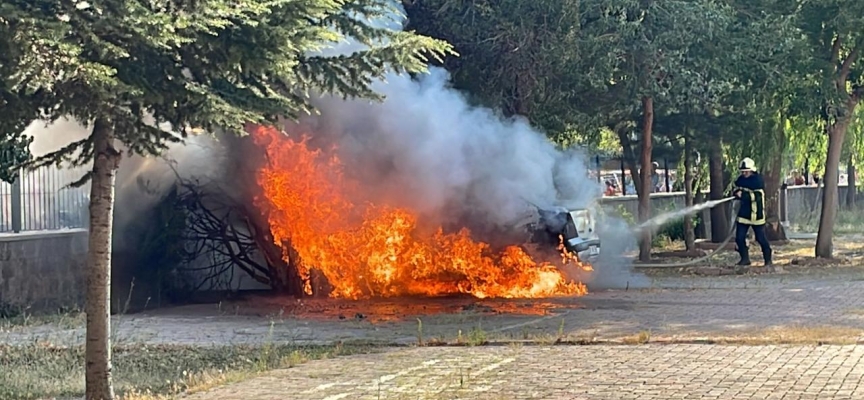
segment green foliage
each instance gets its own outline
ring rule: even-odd
[[[685,219],[683,218],[671,222],[665,225],[658,231],[656,236],[660,237],[664,237],[671,241],[683,241],[685,238]],[[689,217],[693,227],[694,227],[701,222],[701,218],[698,215]]]
[[[393,9],[387,0],[256,0],[240,2],[225,0],[142,2],[134,0],[115,0],[86,3],[55,0],[25,1],[4,1],[0,7],[0,26],[15,34],[2,40],[10,55],[3,55],[2,68],[6,71],[0,89],[12,99],[6,102],[23,105],[1,127],[6,138],[14,136],[37,115],[48,121],[69,116],[88,124],[99,118],[110,123],[118,139],[133,152],[144,154],[160,153],[167,143],[181,141],[190,129],[223,130],[242,134],[247,123],[273,123],[280,117],[293,117],[313,111],[307,94],[313,91],[351,97],[379,98],[369,87],[370,82],[392,69],[402,72],[423,72],[430,57],[437,59],[451,51],[445,42],[407,32],[398,32],[371,24],[367,20],[388,15]],[[37,160],[34,165],[68,161],[77,166],[92,160],[93,148],[90,137]],[[319,52],[348,37],[369,47],[347,55],[327,56]]]
[[[825,168],[825,159],[824,155],[827,151],[828,137],[824,133],[824,129],[814,122],[813,117],[793,117],[789,121],[790,134],[789,138],[791,167],[796,168],[803,169],[805,162],[809,164],[810,173],[824,174]]]
[[[629,225],[634,226],[637,221],[635,216],[627,210],[627,208],[623,205],[619,205],[612,210],[614,210],[612,214],[617,216]]]
[[[409,28],[445,40],[453,44],[460,57],[447,59],[444,65],[452,74],[455,87],[466,91],[478,102],[501,109],[507,115],[523,115],[539,126],[566,138],[574,135],[587,117],[572,103],[589,101],[584,71],[577,66],[584,62],[584,41],[580,34],[581,0],[507,0],[499,1],[425,0],[403,2],[409,19]]]
[[[11,183],[16,180],[18,172],[17,166],[31,160],[28,148],[33,139],[22,135],[15,135],[9,134],[4,138],[0,138],[0,181]],[[14,126],[10,130],[24,129],[19,126]],[[0,104],[0,108],[4,107]]]
[[[848,163],[850,156],[856,169],[861,169],[864,165],[864,110],[860,107],[856,109],[847,132],[846,142],[843,148],[843,152],[842,159],[844,163]]]

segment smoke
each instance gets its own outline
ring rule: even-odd
[[[572,207],[586,207],[600,195],[600,186],[588,178],[587,167],[578,153],[561,152],[523,119],[504,120],[488,109],[471,107],[462,95],[448,86],[448,72],[434,67],[429,73],[414,81],[409,76],[390,74],[385,82],[377,82],[373,88],[387,98],[380,104],[360,100],[346,101],[330,97],[315,102],[322,115],[304,122],[304,128],[337,141],[343,159],[371,191],[388,200],[409,207],[427,217],[443,217],[459,209],[452,217],[460,218],[467,213],[494,225],[504,226],[520,216],[530,204],[548,208],[565,202]]]
[[[33,141],[28,149],[34,157],[38,157],[46,155],[72,143],[86,138],[90,133],[90,128],[83,126],[75,121],[63,118],[48,125],[43,121],[33,121],[24,132],[24,135],[32,137]],[[80,167],[79,170],[86,170],[90,167]]]
[[[184,143],[172,144],[158,156],[143,156],[137,155],[125,156],[117,173],[115,213],[115,231],[119,234],[114,246],[121,248],[132,245],[124,234],[131,234],[127,227],[145,212],[158,204],[176,184],[178,179],[194,179],[204,183],[231,184],[223,180],[228,163],[227,149],[214,136],[206,135],[188,137]]]
[[[590,275],[585,277],[584,283],[592,290],[615,289],[636,289],[650,287],[650,279],[643,274],[634,272],[632,268],[632,262],[628,255],[638,248],[637,240],[631,227],[622,219],[609,215],[604,215],[598,226],[598,235],[601,241],[601,254],[593,264],[594,270]]]
[[[577,208],[588,206],[601,195],[601,185],[589,179],[585,157],[577,151],[561,151],[522,118],[506,119],[489,109],[471,106],[462,94],[450,86],[448,71],[431,66],[429,73],[413,79],[409,76],[390,73],[383,79],[373,83],[373,89],[386,98],[380,103],[330,96],[320,97],[313,102],[321,115],[303,119],[297,129],[338,143],[341,158],[379,201],[412,208],[431,224],[465,223],[467,215],[474,228],[503,228],[521,217],[534,205],[545,208],[562,205]],[[321,52],[326,55],[348,54],[365,48],[356,42],[345,42]],[[389,19],[374,21],[376,25],[396,29],[402,29],[403,16],[391,15]]]
[[[159,156],[124,155],[117,172],[115,206],[115,249],[120,250],[133,244],[126,240],[127,229],[143,212],[152,208],[167,194],[178,178],[226,183],[222,178],[225,174],[227,156],[225,147],[212,136],[203,135],[189,137],[184,144],[172,144]],[[29,148],[34,157],[43,156],[90,135],[92,128],[69,119],[60,119],[50,124],[40,121],[34,122],[23,132],[34,139]],[[60,193],[74,191],[85,198],[89,197],[89,183],[77,189],[67,187],[88,172],[91,166],[73,167],[63,164],[58,179],[48,182],[52,187],[44,187],[46,182],[42,180],[24,178],[33,193],[47,193],[59,189]],[[67,213],[80,210],[62,210]]]

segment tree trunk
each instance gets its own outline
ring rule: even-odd
[[[709,181],[710,189],[709,200],[721,200],[724,196],[724,169],[722,155],[721,139],[716,132],[713,132],[710,139],[709,164]],[[711,209],[711,241],[714,243],[721,243],[726,239],[730,232],[726,212],[726,207],[720,206]]]
[[[692,147],[691,141],[689,137],[689,133],[685,129],[684,146],[684,167],[685,207],[689,208],[694,205],[693,184]],[[684,220],[684,237],[686,250],[691,251],[695,249],[695,231],[693,225],[693,220],[691,216],[687,216]]]
[[[818,258],[833,258],[833,231],[836,215],[836,205],[838,201],[839,162],[846,132],[850,121],[848,116],[837,120],[829,129],[829,139],[826,163],[826,170],[822,180],[823,186],[821,209],[817,240],[814,255]],[[850,110],[855,111],[853,106]]]
[[[638,191],[638,212],[640,222],[644,222],[650,219],[651,215],[651,206],[650,202],[651,186],[652,142],[652,132],[654,116],[653,98],[649,96],[642,97],[643,119],[642,145],[641,156],[641,165],[640,178],[642,190]],[[645,230],[641,238],[639,256],[640,261],[649,261],[651,248],[652,234],[649,230]]]
[[[622,147],[622,153],[630,171],[632,181],[637,195],[640,193],[642,185],[639,169],[637,166],[635,153],[633,150],[632,142],[628,136],[629,132],[623,129],[615,129]]]
[[[708,221],[703,216],[707,214],[704,210],[698,214],[703,217],[695,228],[695,234],[696,238],[703,239],[709,238],[707,229]],[[700,187],[696,185],[693,186],[694,196],[694,204],[700,204],[704,203],[704,195]]]
[[[89,247],[87,261],[87,288],[85,309],[86,315],[85,384],[86,400],[113,400],[110,330],[110,298],[113,210],[115,187],[115,175],[120,159],[120,154],[114,147],[114,133],[111,123],[103,119],[96,119],[92,135],[94,150],[94,159],[91,174],[91,189],[89,207]]]
[[[766,235],[770,241],[783,241],[787,240],[783,226],[780,223],[779,203],[780,195],[780,190],[782,183],[782,171],[783,151],[775,151],[766,163],[764,170],[765,198]],[[781,143],[785,143],[785,132],[781,132],[781,136],[779,139]]]
[[[857,195],[857,187],[855,177],[856,169],[854,165],[854,154],[850,154],[848,161],[847,168],[847,183],[846,204],[846,208],[850,210],[854,209]]]

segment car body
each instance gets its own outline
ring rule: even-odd
[[[579,260],[592,261],[599,257],[601,242],[599,236],[596,231],[596,216],[588,209],[577,209],[575,210],[566,210],[567,214],[567,223],[564,230],[563,236],[565,247],[568,251],[577,254]]]
[[[600,255],[601,243],[596,227],[597,215],[591,208],[580,208],[570,209],[562,207],[553,207],[547,209],[535,208],[532,216],[523,220],[522,226],[529,234],[529,242],[557,248],[563,242],[565,249],[576,255],[580,261],[592,262]]]

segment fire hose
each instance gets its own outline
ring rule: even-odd
[[[725,248],[735,235],[736,228],[737,224],[736,219],[737,214],[740,207],[740,201],[735,201],[731,215],[730,224],[731,229],[725,240],[716,248],[710,253],[702,257],[684,262],[665,264],[635,264],[634,268],[678,268],[691,266],[703,262],[712,258],[723,249]],[[733,197],[728,200],[735,200],[735,198]],[[725,203],[725,201],[717,204],[718,205]]]

